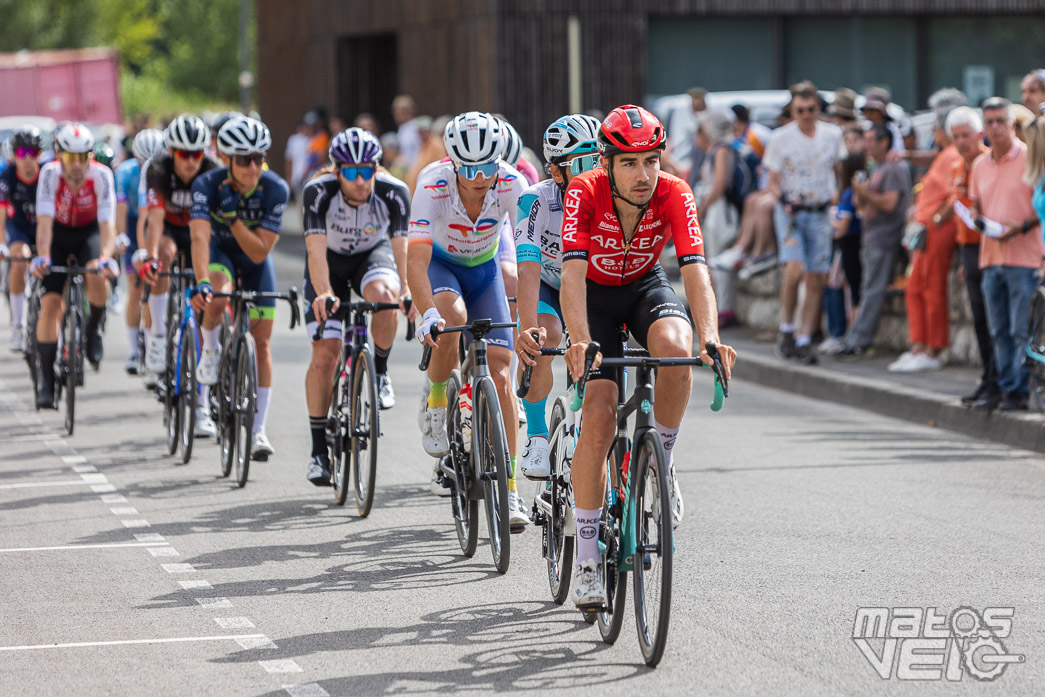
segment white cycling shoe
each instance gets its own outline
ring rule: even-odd
[[[542,480],[547,479],[550,475],[549,441],[546,436],[534,436],[528,438],[524,448],[520,464],[521,473],[529,479]]]
[[[270,456],[274,454],[274,449],[268,440],[265,432],[259,432],[252,435],[251,450],[251,460],[264,462],[268,460]]]
[[[146,341],[147,346],[146,355],[146,367],[147,371],[158,374],[163,373],[166,369],[166,361],[165,350],[166,338],[163,336],[155,336],[151,334],[146,334]]]
[[[378,375],[378,400],[381,411],[393,408],[396,402],[394,391],[391,383],[387,375]]]
[[[670,499],[669,503],[672,515],[673,528],[677,528],[681,522],[684,514],[684,504],[680,488],[673,461],[669,462],[669,493]]]
[[[220,360],[220,349],[204,349],[201,353],[200,360],[196,373],[198,381],[204,385],[213,385],[217,384],[219,376]]]
[[[509,528],[517,530],[525,527],[531,523],[530,519],[527,513],[523,499],[519,495],[517,491],[508,491]]]
[[[608,600],[602,577],[602,563],[593,560],[589,560],[575,565],[574,575],[575,579],[573,588],[571,592],[571,597],[576,607],[582,610],[600,610],[608,607]]]
[[[204,438],[213,437],[216,433],[216,426],[210,415],[210,409],[205,405],[198,405],[196,409],[195,436]]]
[[[446,421],[447,407],[430,407],[426,409],[424,427],[422,433],[422,445],[427,454],[433,457],[439,458],[449,453],[449,444],[446,429]]]

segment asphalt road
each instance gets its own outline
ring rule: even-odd
[[[280,308],[273,342],[277,367],[268,433],[278,453],[267,463],[254,463],[246,489],[220,478],[216,446],[199,440],[193,461],[183,467],[165,455],[159,405],[121,369],[126,348],[119,321],[110,321],[105,364],[80,393],[77,434],[63,438],[60,413],[34,413],[24,363],[4,353],[0,366],[0,695],[230,695],[532,694],[562,688],[566,694],[721,694],[740,695],[974,694],[1039,695],[1045,680],[1045,522],[1045,468],[1037,455],[737,382],[723,413],[709,413],[710,381],[700,374],[677,451],[688,514],[678,531],[671,635],[664,661],[653,671],[642,665],[630,612],[617,645],[607,647],[572,607],[551,603],[537,533],[532,529],[513,537],[509,573],[497,576],[486,545],[470,560],[460,556],[447,502],[428,493],[430,462],[421,449],[414,415],[421,384],[417,345],[396,344],[390,367],[400,404],[382,415],[381,463],[373,512],[365,521],[304,480],[309,440],[302,385],[310,351],[303,330],[287,331],[285,306]],[[926,683],[879,677],[852,638],[858,607],[1015,608],[1011,635],[1002,639],[1007,652],[1026,656],[990,684],[972,679]],[[301,261],[280,255],[281,286],[298,282]]]

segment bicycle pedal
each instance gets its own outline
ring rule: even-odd
[[[523,532],[527,526],[525,525],[509,525],[510,534],[519,534]]]

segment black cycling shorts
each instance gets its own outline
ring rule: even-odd
[[[164,221],[163,235],[173,240],[176,246],[177,250],[185,255],[187,259],[191,260],[191,237],[189,228],[170,224]]]
[[[70,227],[54,222],[50,253],[52,266],[66,266],[70,256],[75,257],[74,265],[86,266],[88,262],[100,258],[100,230],[97,223],[81,227]],[[62,293],[67,278],[65,274],[49,273],[43,280],[44,293]]]
[[[327,260],[331,290],[343,304],[351,302],[351,292],[354,291],[361,300],[365,276],[383,270],[397,276],[397,268],[390,242],[386,239],[368,251],[348,256],[327,249]],[[309,269],[306,262],[304,281],[304,295],[307,306],[305,318],[306,324],[316,321],[312,307],[312,301],[316,298],[317,294],[311,282]]]
[[[619,286],[608,286],[599,284],[587,279],[587,309],[589,330],[592,340],[600,343],[602,356],[606,358],[622,356],[617,330],[621,324],[625,324],[631,335],[640,346],[647,348],[647,338],[650,327],[658,320],[667,317],[679,317],[693,325],[685,307],[673,290],[659,262],[649,272],[630,284]],[[617,380],[617,369],[604,371],[600,370],[591,370],[588,380],[607,379]]]

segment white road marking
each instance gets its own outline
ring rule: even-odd
[[[107,493],[116,492],[117,490],[115,486],[111,484],[95,484],[90,487],[93,493]]]
[[[203,580],[183,580],[178,582],[182,588],[187,590],[192,589],[212,589],[213,587],[209,581]],[[171,565],[163,565],[166,566],[173,566]]]
[[[153,557],[167,557],[180,556],[180,553],[172,547],[166,546],[168,547],[149,547],[148,550]],[[160,543],[164,545],[168,543]],[[155,544],[154,542],[149,544]]]
[[[309,684],[291,685],[282,685],[283,689],[292,697],[330,697],[329,693],[321,686],[317,683],[307,683]]]
[[[303,669],[294,661],[290,659],[279,659],[277,660],[260,661],[258,662],[268,673],[278,673],[303,672]]]
[[[54,551],[71,550],[94,549],[125,548],[132,547],[146,547],[157,543],[108,543],[106,544],[93,544],[73,545],[51,546],[16,548],[6,548],[0,549],[0,552],[19,552],[42,551]]]
[[[211,598],[197,598],[195,599],[198,604],[204,607],[211,608],[224,608],[233,606],[230,600],[225,597],[215,597]]]
[[[87,462],[86,458],[81,455],[75,455],[61,456],[63,463],[69,465],[80,465]],[[98,471],[92,466],[90,470],[83,470],[86,471]]]
[[[87,473],[98,472],[97,468],[93,465],[78,465],[72,467],[73,471],[80,474]]]
[[[102,502],[110,504],[120,503],[124,503],[128,500],[123,495],[117,494],[108,494],[100,496]]]
[[[85,484],[106,484],[108,481],[105,474],[99,473],[85,473],[80,475]]]
[[[265,636],[261,638],[243,638],[235,640],[244,650],[275,650],[279,647]]]
[[[160,534],[156,533],[137,533],[133,536],[140,542],[156,543],[164,541],[164,537]]]
[[[87,484],[87,482],[81,481],[53,481],[49,482],[32,482],[8,484],[0,485],[0,489],[11,489],[34,488],[65,486],[81,486]]]
[[[162,564],[162,566],[167,572],[172,574],[179,573],[191,573],[196,571],[191,563],[169,563],[167,564]]]
[[[150,527],[150,525],[147,521],[143,520],[121,520],[122,524],[127,528],[135,528]]]
[[[87,642],[17,646],[0,646],[0,651],[13,651],[46,649],[92,647],[126,645],[147,644],[218,641],[235,640],[251,638],[266,638],[262,633],[252,635],[236,635],[166,638],[111,641]]]
[[[255,627],[254,623],[247,617],[215,617],[214,620],[222,629],[249,629]]]
[[[113,514],[118,516],[135,515],[139,515],[137,509],[133,507],[113,507],[109,509]]]

